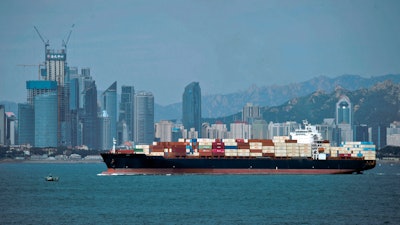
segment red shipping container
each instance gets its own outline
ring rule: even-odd
[[[199,156],[202,157],[202,156],[205,157],[212,156],[212,151],[209,149],[199,149]]]
[[[225,156],[225,150],[223,149],[212,149],[212,155],[215,156]]]
[[[262,153],[262,149],[250,149],[250,153]]]
[[[262,153],[262,156],[267,157],[275,157],[275,154],[273,153]]]
[[[116,153],[119,154],[133,154],[134,152],[134,150],[116,150]]]

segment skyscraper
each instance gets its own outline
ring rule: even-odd
[[[242,115],[242,120],[247,123],[252,124],[253,120],[258,119],[261,117],[260,109],[259,106],[256,106],[251,103],[247,103],[243,108]]]
[[[94,80],[88,79],[84,82],[83,99],[83,103],[82,107],[83,107],[81,119],[82,126],[83,130],[82,131],[82,136],[83,144],[87,146],[90,149],[97,149],[99,141],[98,130],[98,116],[97,111],[98,113],[97,96],[97,88]]]
[[[150,92],[141,91],[135,95],[134,100],[134,138],[135,144],[151,144],[154,139],[154,95]]]
[[[35,133],[35,118],[33,105],[29,104],[20,104],[22,103],[18,104],[18,119],[19,117],[18,124],[18,144],[22,145],[29,144],[34,147]]]
[[[135,92],[133,86],[122,86],[121,89],[121,100],[119,112],[119,120],[120,122],[125,121],[127,127],[128,135],[128,140],[119,140],[123,142],[130,140],[133,140],[133,132],[134,122],[133,118],[134,102],[134,96]]]
[[[99,117],[99,136],[100,138],[99,149],[102,150],[110,149],[110,145],[112,145],[112,141],[110,144],[110,138],[109,140],[110,134],[110,130],[111,130],[110,126],[111,126],[110,122],[110,118],[107,113],[106,111],[103,111]]]
[[[57,92],[49,92],[35,96],[34,101],[35,128],[35,147],[58,147],[57,140],[57,123],[58,119],[57,115]]]
[[[113,138],[117,138],[117,82],[115,81],[109,88],[102,93],[102,110],[107,112],[110,121],[109,144],[108,148],[112,148]]]
[[[334,140],[338,143],[342,142],[343,141],[353,141],[353,136],[352,127],[353,123],[352,118],[352,106],[350,100],[347,96],[343,95],[336,104],[336,113],[335,111],[336,117],[336,129],[340,130],[340,137],[339,135],[340,140]]]
[[[200,87],[199,82],[193,82],[188,85],[185,88],[183,95],[182,108],[183,106],[182,117],[182,121],[185,128],[185,129],[190,130],[190,128],[195,128],[196,132],[197,130],[200,135],[201,133],[201,91]]]
[[[4,105],[0,105],[0,145],[4,145],[5,144],[6,124],[6,120],[5,109]]]
[[[57,99],[58,106],[57,109],[58,119],[57,130],[58,144],[63,146],[70,145],[71,131],[71,125],[69,107],[69,80],[67,62],[66,45],[64,45],[64,49],[59,50],[49,49],[46,47],[49,45],[45,45],[45,70],[42,74],[43,78],[48,81],[56,81],[58,89],[57,94],[58,94]]]
[[[350,100],[347,96],[341,96],[339,100],[336,104],[336,124],[347,124],[352,125],[352,106]]]

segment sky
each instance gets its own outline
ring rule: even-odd
[[[35,25],[43,37],[50,42],[50,49],[62,49],[62,40],[67,40],[68,32],[73,29],[67,47],[67,62],[70,67],[89,68],[99,90],[104,90],[116,80],[119,94],[122,85],[133,85],[136,91],[152,91],[156,103],[163,105],[181,102],[185,86],[194,81],[200,83],[202,95],[225,94],[246,90],[253,85],[261,86],[280,85],[305,81],[318,76],[336,77],[345,74],[354,74],[366,77],[400,73],[400,1],[379,0],[343,1],[313,0],[282,0],[278,1],[260,0],[154,0],[147,1],[127,0],[110,1],[106,0],[63,1],[50,0],[1,0],[0,8],[0,100],[26,102],[26,81],[38,79],[37,66],[17,66],[22,64],[36,65],[44,62],[44,45],[34,29]]]

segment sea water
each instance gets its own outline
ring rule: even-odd
[[[98,176],[106,167],[103,163],[81,164],[41,163],[0,163],[0,224],[172,224],[400,224],[400,164],[383,163],[361,175],[179,175]],[[46,182],[44,178],[50,173],[60,178],[59,182]]]

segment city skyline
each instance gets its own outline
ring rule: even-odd
[[[120,1],[116,4],[105,1],[93,1],[78,2],[59,2],[37,1],[33,3],[2,1],[0,17],[2,32],[0,39],[0,52],[4,57],[0,65],[1,82],[0,100],[9,100],[21,103],[25,102],[25,81],[37,79],[37,66],[16,66],[21,64],[30,65],[44,63],[44,46],[33,27],[36,26],[45,39],[49,41],[51,49],[60,49],[72,28],[67,50],[69,66],[89,67],[98,84],[98,90],[105,90],[114,80],[123,85],[134,85],[139,90],[150,90],[158,103],[163,105],[180,102],[182,88],[194,80],[201,82],[203,95],[230,93],[246,89],[252,85],[280,85],[307,80],[320,75],[331,77],[346,74],[356,74],[366,77],[400,72],[398,43],[400,30],[396,22],[400,20],[398,1],[350,1],[346,2],[330,1],[254,1],[250,3],[242,1],[170,1],[140,2]]]

